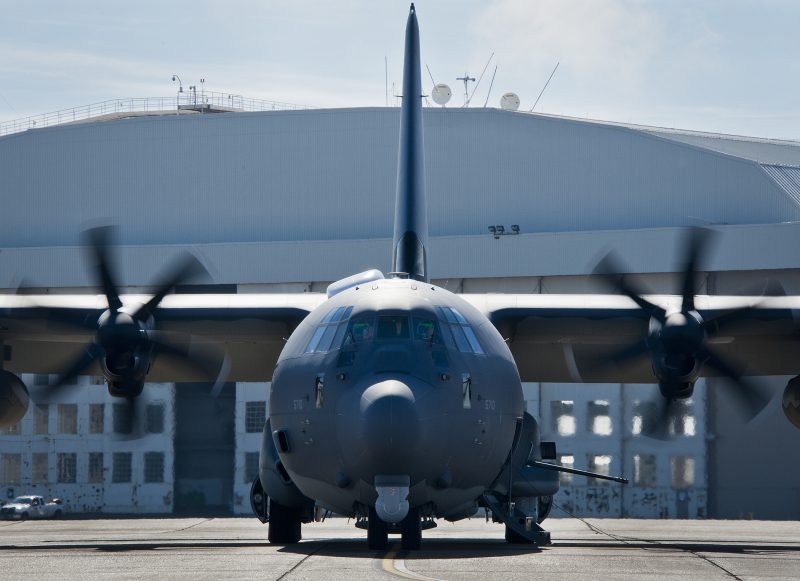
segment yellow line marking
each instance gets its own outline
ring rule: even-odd
[[[399,551],[399,544],[395,543],[382,560],[381,565],[382,570],[392,575],[408,579],[412,579],[418,581],[440,581],[440,580],[422,575],[416,574],[405,567],[404,559],[396,559],[396,556]]]

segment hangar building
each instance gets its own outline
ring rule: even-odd
[[[22,284],[47,293],[96,292],[82,256],[79,233],[97,222],[120,224],[119,271],[129,291],[147,291],[154,275],[182,248],[195,252],[208,267],[214,279],[180,292],[323,292],[330,282],[373,267],[389,271],[399,124],[398,108],[237,111],[188,107],[170,111],[120,113],[20,131],[0,131],[0,289],[11,293]],[[700,294],[753,294],[767,278],[779,281],[787,293],[800,293],[800,142],[747,138],[497,110],[426,108],[424,113],[430,233],[429,268],[435,283],[462,293],[569,293],[608,292],[591,274],[599,256],[613,247],[651,292],[676,293],[681,239],[685,226],[708,226],[719,233],[704,263]],[[212,510],[248,513],[249,484],[255,472],[269,384],[232,383],[213,401],[204,385],[148,384],[143,439],[114,438],[124,420],[97,379],[85,376],[63,401],[32,407],[21,423],[0,436],[0,495],[34,491],[63,497],[74,510],[117,512],[170,512]],[[567,477],[555,503],[569,513],[581,515],[799,519],[800,503],[800,434],[784,419],[777,396],[749,425],[740,424],[726,397],[723,380],[701,381],[672,442],[642,437],[640,402],[654,395],[654,385],[524,384],[528,409],[541,420],[545,438],[557,441],[561,463],[630,477],[627,488]],[[789,377],[765,379],[778,396]],[[48,377],[25,375],[28,385],[47,384]],[[494,236],[497,226],[518,234]]]

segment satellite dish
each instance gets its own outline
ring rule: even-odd
[[[518,110],[520,103],[520,99],[518,95],[512,92],[509,92],[504,94],[501,98],[500,105],[501,109],[510,111],[514,111]]]
[[[452,95],[452,91],[448,85],[441,83],[437,84],[433,87],[432,94],[433,101],[437,104],[443,106],[448,103]]]

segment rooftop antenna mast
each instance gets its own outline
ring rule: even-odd
[[[435,87],[436,83],[429,67],[426,62],[426,68],[428,72],[432,83]]]
[[[486,108],[490,97],[498,66],[496,65],[493,73],[489,88],[488,90],[486,99],[483,107]]]
[[[474,82],[477,80],[474,78],[469,76],[467,72],[465,72],[464,77],[459,77],[455,80],[463,81],[464,85],[464,107],[468,106],[469,101],[468,82]]]
[[[549,84],[555,73],[557,69],[560,64],[560,61],[558,61],[552,72],[536,100],[533,106],[528,112],[533,112],[541,97]]]
[[[485,66],[474,87],[472,92],[469,97],[467,101],[467,106],[469,105],[489,65],[495,53],[493,52],[490,56]]]

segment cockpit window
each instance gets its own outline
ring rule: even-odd
[[[434,344],[441,344],[443,343],[441,334],[438,323],[435,319],[417,318],[416,317],[412,319],[413,334],[415,340],[423,341]]]
[[[466,319],[457,309],[450,307],[437,307],[437,311],[442,320],[448,322],[444,327],[449,327],[458,350],[462,352],[469,353],[483,354],[484,352],[478,340],[476,335]]]
[[[402,316],[383,316],[378,318],[378,322],[377,339],[410,339],[409,328],[409,321],[408,317]]]
[[[349,317],[352,311],[353,307],[351,306],[346,307],[342,306],[332,310],[322,319],[322,324],[332,323],[336,323],[340,321],[345,320]]]
[[[352,306],[334,308],[327,313],[320,324],[315,330],[305,349],[305,353],[322,353],[339,348],[343,337],[347,328],[347,323],[353,308]]]
[[[374,336],[374,329],[375,323],[373,319],[362,320],[353,320],[350,324],[348,333],[345,339],[345,343],[351,342],[351,341],[356,343],[370,341]]]

